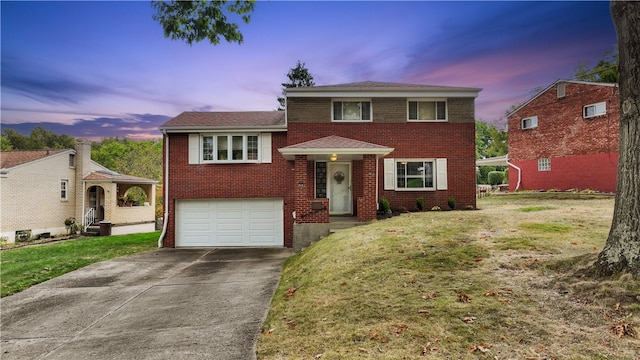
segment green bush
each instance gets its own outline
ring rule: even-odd
[[[383,197],[383,198],[380,199],[380,207],[384,212],[385,213],[391,213],[391,206],[389,200]]]
[[[499,185],[503,183],[504,181],[504,172],[500,171],[492,171],[488,173],[488,183],[491,185]]]
[[[449,199],[448,197],[447,203],[449,207],[451,210],[455,210],[456,208],[456,201],[454,197],[450,197]]]
[[[424,198],[421,197],[416,199],[416,206],[419,211],[424,211],[425,207],[424,207],[425,205]]]

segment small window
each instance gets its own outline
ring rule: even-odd
[[[371,101],[333,101],[333,121],[371,121]]]
[[[206,135],[202,137],[201,148],[202,162],[221,163],[231,163],[254,162],[258,162],[259,158],[259,152],[258,135],[230,134],[221,134],[219,135]]]
[[[428,101],[408,101],[408,121],[447,121],[447,116],[446,101],[437,101],[432,100]]]
[[[585,106],[584,105],[583,112],[583,116],[584,118],[588,118],[602,115],[606,114],[606,102],[601,102],[599,103],[593,104]]]
[[[61,189],[60,198],[63,202],[64,201],[68,200],[68,180],[61,180],[61,186],[60,191]]]
[[[538,117],[536,116],[534,116],[532,117],[523,118],[522,121],[522,129],[526,129],[535,128],[538,126]]]
[[[69,167],[75,167],[75,154],[69,154]]]
[[[538,171],[550,171],[551,169],[551,163],[549,158],[541,158],[539,159],[538,160]]]

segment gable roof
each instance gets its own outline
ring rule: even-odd
[[[26,164],[30,162],[42,159],[47,157],[56,155],[63,152],[70,152],[74,150],[68,149],[55,149],[53,150],[20,150],[6,151],[0,152],[0,168],[7,169]]]
[[[251,128],[255,128],[274,131],[286,131],[285,114],[283,111],[247,111],[245,112],[184,112],[160,126],[160,131],[164,130],[168,132],[185,132],[191,130],[237,130]]]
[[[356,155],[371,154],[383,156],[391,153],[394,149],[385,146],[333,135],[329,136],[300,143],[288,146],[278,149],[279,152],[289,160],[293,159],[297,155],[322,155],[339,154]]]
[[[616,87],[619,85],[615,83],[603,83],[582,81],[572,80],[563,80],[561,79],[556,81],[542,90],[526,101],[507,114],[507,118],[514,114],[521,109],[554,87],[560,83],[569,83],[586,85],[597,86]]]
[[[401,97],[426,96],[424,95],[443,97],[477,97],[482,88],[458,87],[434,85],[410,84],[386,82],[363,81],[365,82],[358,82],[341,84],[304,87],[300,87],[285,89],[288,97],[334,96],[397,96]]]

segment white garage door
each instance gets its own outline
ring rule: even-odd
[[[284,246],[283,215],[283,199],[207,199],[205,200],[178,200],[176,204],[176,247],[210,247],[264,246]]]

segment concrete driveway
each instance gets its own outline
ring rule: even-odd
[[[0,359],[19,359],[255,359],[255,343],[280,277],[284,261],[291,255],[290,249],[275,248],[234,249],[166,249],[97,263],[35,286],[25,291],[0,300],[1,323],[0,342]]]

